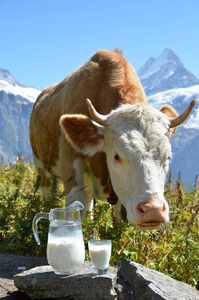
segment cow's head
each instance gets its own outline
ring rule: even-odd
[[[97,112],[88,99],[87,100],[88,107],[92,118],[82,115],[65,115],[61,117],[60,122],[67,139],[75,149],[86,155],[92,156],[99,151],[104,151],[107,156],[107,162],[111,180],[114,190],[127,212],[127,218],[129,222],[142,229],[154,229],[162,223],[166,223],[169,219],[169,210],[168,205],[164,197],[164,187],[166,175],[168,171],[168,160],[171,156],[171,147],[169,141],[170,136],[182,122],[186,119],[195,103],[193,100],[188,108],[182,115],[171,119],[167,116],[172,116],[177,115],[173,109],[169,106],[165,106],[159,111],[149,105],[141,104],[124,104],[113,110],[107,115],[102,115]]]

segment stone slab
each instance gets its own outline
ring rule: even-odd
[[[45,266],[37,267],[21,273],[14,276],[14,283],[21,293],[22,292],[26,294],[30,297],[36,299],[54,298],[55,299],[74,299],[81,300],[85,299],[104,300],[111,300],[116,298],[116,293],[114,289],[117,277],[117,268],[110,267],[108,274],[98,275],[92,274],[92,266],[90,261],[86,261],[81,269],[77,273],[70,275],[56,275],[53,270],[50,266]]]
[[[145,267],[139,264],[129,260],[120,257],[118,271],[118,283],[124,286],[124,284],[127,286],[130,294],[131,290],[137,300],[146,300],[150,299],[159,300],[199,300],[199,292],[193,288],[186,284],[171,278],[162,273]]]

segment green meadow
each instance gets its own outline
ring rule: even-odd
[[[116,219],[114,209],[108,202],[102,201],[96,201],[92,219],[88,213],[82,223],[86,252],[86,259],[89,259],[88,250],[88,240],[94,237],[104,239],[111,239],[113,243],[111,261],[111,265],[117,267],[119,258],[124,257],[161,272],[173,278],[189,284],[189,285],[199,288],[199,192],[197,184],[197,175],[191,191],[186,190],[181,181],[179,172],[179,179],[175,182],[172,181],[172,173],[165,188],[165,195],[170,207],[170,222],[166,225],[161,227],[155,231],[141,231],[125,221],[118,222]],[[40,182],[40,178],[36,176],[32,162],[26,163],[20,154],[15,164],[6,165],[2,160],[0,167],[0,253],[12,253],[20,255],[27,255],[46,256],[46,251],[47,237],[49,224],[47,220],[42,220],[39,224],[39,231],[41,242],[41,246],[37,245],[34,239],[32,231],[32,220],[36,213],[43,212],[49,212],[51,208],[60,207],[64,207],[64,192],[62,186],[54,176],[52,179],[51,196],[47,199],[43,199],[39,190]]]

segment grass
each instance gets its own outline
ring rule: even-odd
[[[154,269],[183,282],[195,287],[199,286],[199,207],[198,202],[199,196],[199,192],[196,179],[192,191],[187,191],[183,186],[179,173],[179,178],[177,182],[173,184],[171,175],[165,190],[165,195],[170,207],[170,223],[161,227],[155,231],[141,231],[128,223],[123,221],[119,222],[116,221],[114,209],[109,203],[101,201],[96,203],[93,213],[93,221],[88,214],[82,222],[83,231],[86,249],[86,259],[89,259],[88,250],[88,240],[95,236],[101,238],[111,239],[113,244],[111,260],[111,265],[117,267],[119,258],[124,257],[135,261],[147,267]],[[58,183],[55,177],[52,178],[52,185],[50,198],[44,201],[39,190],[40,182],[40,178],[36,176],[32,162],[25,163],[23,158],[20,154],[15,164],[7,165],[2,162],[0,166],[0,252],[5,253],[13,253],[21,255],[35,255],[42,256],[46,255],[46,248],[48,229],[49,224],[47,220],[42,220],[39,225],[39,233],[41,241],[41,246],[37,245],[34,239],[32,231],[32,220],[35,215],[40,212],[49,212],[51,208],[60,207],[64,207],[64,196],[63,187],[59,186],[61,194],[57,192],[58,188]]]

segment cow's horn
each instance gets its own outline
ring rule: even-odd
[[[196,102],[195,98],[190,104],[188,108],[179,116],[174,118],[170,118],[170,128],[171,128],[181,125],[186,119],[189,115]]]
[[[107,119],[107,116],[106,115],[102,115],[96,111],[90,100],[87,98],[86,100],[89,112],[93,120],[102,125],[104,125]]]

